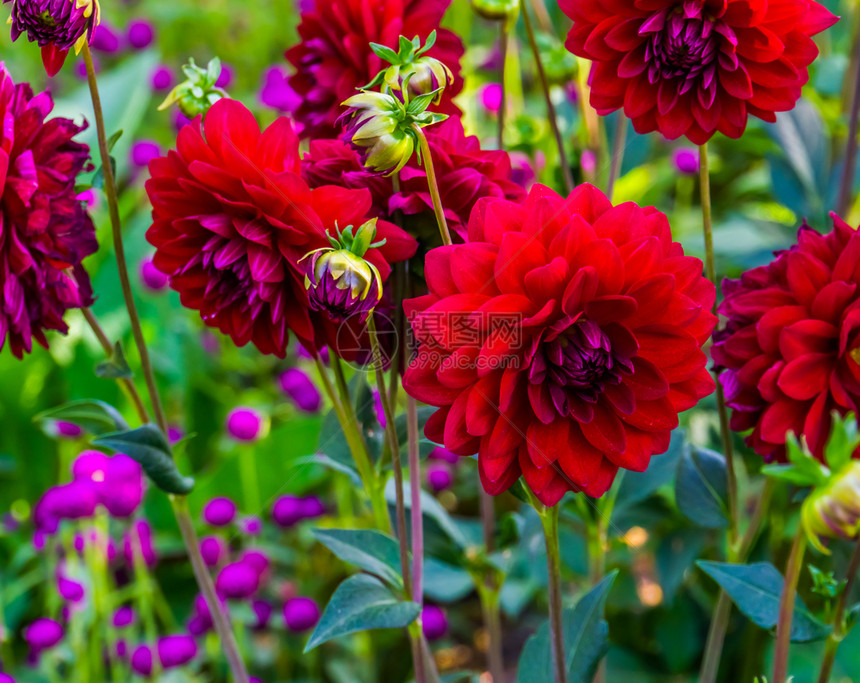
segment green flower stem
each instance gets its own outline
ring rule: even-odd
[[[561,571],[558,527],[559,513],[558,506],[547,508],[541,505],[540,509],[536,507],[541,519],[544,531],[546,547],[549,579],[549,608],[553,669],[555,673],[555,683],[567,683],[566,659],[564,647],[564,636],[562,618]]]
[[[354,460],[366,492],[370,500],[376,527],[382,531],[391,531],[391,524],[380,479],[371,460],[365,443],[357,427],[357,419],[354,413],[342,369],[337,358],[332,356],[332,365],[335,370],[339,391],[332,385],[327,371],[318,355],[315,355],[315,363],[324,388],[330,399]]]
[[[443,245],[451,245],[452,241],[442,205],[439,189],[431,152],[426,136],[419,125],[413,123],[413,129],[415,133],[419,144],[419,148],[427,176],[428,185],[432,200],[435,215],[442,239]]]
[[[805,533],[801,524],[793,541],[786,569],[785,580],[781,597],[779,615],[776,630],[776,643],[774,657],[774,665],[772,683],[785,683],[787,674],[792,621],[797,592],[798,583],[803,563],[803,559],[807,543]]]
[[[487,664],[493,682],[505,681],[505,671],[502,645],[503,635],[501,620],[500,601],[501,586],[495,580],[494,572],[488,570],[478,585],[478,593],[482,611],[483,620],[488,636]]]
[[[124,249],[118,202],[118,193],[109,151],[102,107],[92,57],[88,46],[85,42],[82,50],[93,107],[100,155],[103,169],[104,189],[108,204],[113,240],[122,292],[128,312],[134,337],[156,422],[165,435],[169,431],[159,396],[153,370],[132,291]]]
[[[508,66],[508,59],[510,36],[509,20],[506,18],[500,21],[500,45],[501,71],[500,75],[501,93],[501,99],[498,117],[498,149],[504,150],[504,131],[506,120],[507,99],[506,82],[506,70]]]
[[[111,681],[118,681],[124,679],[119,673],[120,664],[117,660],[116,641],[116,630],[107,622],[111,617],[108,601],[110,592],[108,575],[107,558],[108,519],[102,510],[97,515],[96,520],[97,540],[100,547],[94,548],[92,543],[84,543],[85,557],[92,578],[93,592],[93,603],[95,614],[94,627],[103,627],[104,641],[98,633],[92,640],[97,644],[96,657],[98,661],[102,661],[101,643],[105,642],[107,646],[107,653],[108,669]]]
[[[170,496],[170,501],[189,554],[189,558],[196,578],[211,614],[216,631],[219,635],[224,653],[236,683],[249,683],[249,675],[239,651],[229,618],[216,594],[214,584],[202,556],[193,522],[188,509],[187,498],[183,496]]]
[[[727,593],[721,588],[710,625],[699,677],[699,683],[714,683],[718,675],[723,646],[730,616],[732,603]],[[730,546],[727,554],[729,562],[745,563],[760,531],[766,513],[769,509],[773,492],[775,488],[776,479],[768,478],[758,499],[755,510],[745,533],[737,549]]]
[[[548,119],[555,138],[558,150],[560,164],[564,179],[566,192],[569,194],[574,188],[574,183],[563,140],[558,124],[556,109],[552,100],[550,87],[542,60],[527,6],[526,0],[521,0],[521,12],[523,16],[526,31],[546,103]]]
[[[735,546],[738,531],[737,508],[737,478],[735,473],[733,447],[726,404],[722,386],[717,378],[716,385],[716,395],[720,425],[720,429],[727,469],[728,511],[729,525],[728,534],[729,546]],[[705,249],[705,266],[707,276],[719,293],[720,285],[716,272],[714,252],[709,164],[707,144],[699,146],[700,154],[700,179]],[[716,315],[716,299],[713,311]]]
[[[239,448],[238,452],[240,477],[243,491],[243,497],[246,508],[249,512],[256,514],[263,509],[260,498],[257,465],[253,446],[244,446]]]
[[[423,606],[423,557],[424,553],[423,516],[421,504],[421,474],[417,409],[417,403],[413,397],[407,396],[407,405],[408,458],[410,481],[411,511],[412,551],[413,556],[412,567],[412,597],[413,601]]]
[[[623,112],[618,112],[617,115],[616,129],[608,181],[607,184],[607,196],[612,202],[615,185],[620,174],[626,143],[628,121]]]
[[[145,406],[135,385],[131,379],[124,378],[118,380],[120,387],[127,397],[132,403],[139,418],[142,423],[148,423],[150,420]],[[104,351],[106,356],[109,357],[113,354],[113,346],[94,314],[90,308],[82,308],[82,312],[85,319],[93,331]]]
[[[838,597],[834,612],[833,631],[826,641],[825,652],[822,662],[818,679],[818,683],[828,683],[838,648],[849,630],[845,621],[845,609],[857,575],[860,570],[860,541],[855,546],[848,568],[845,585]]]

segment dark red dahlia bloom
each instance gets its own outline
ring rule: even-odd
[[[477,137],[466,135],[459,117],[452,117],[443,122],[426,128],[425,132],[431,149],[442,201],[450,229],[464,237],[471,212],[478,200],[485,197],[523,201],[527,192],[512,180],[511,160],[507,152],[499,150],[482,150]],[[310,142],[310,152],[303,161],[302,173],[311,185],[336,184],[351,188],[369,187],[376,215],[390,219],[398,209],[408,216],[425,216],[435,233],[436,225],[425,169],[418,163],[417,154],[400,172],[400,192],[393,194],[391,179],[373,173],[363,168],[358,154],[338,140],[316,140]]]
[[[717,131],[735,139],[743,135],[749,114],[774,123],[776,112],[792,110],[808,77],[808,67],[819,53],[811,37],[832,26],[839,19],[813,0],[558,0],[562,9],[574,22],[565,46],[576,55],[593,60],[591,104],[602,115],[622,108],[640,134],[657,130],[671,140],[685,135],[696,144],[706,143]]]
[[[702,348],[714,326],[714,288],[702,275],[702,261],[684,255],[681,245],[673,242],[665,214],[630,203],[612,207],[608,199],[591,185],[582,185],[566,199],[537,184],[522,205],[503,200],[481,199],[471,216],[466,243],[429,251],[425,270],[430,294],[404,303],[420,347],[403,383],[410,396],[441,408],[426,422],[427,437],[461,456],[477,453],[481,480],[488,493],[501,494],[521,476],[544,504],[555,505],[568,489],[599,497],[609,488],[619,468],[643,471],[653,455],[666,451],[680,413],[714,390]]]
[[[286,58],[297,70],[288,80],[290,86],[303,100],[293,114],[294,118],[305,126],[302,135],[313,138],[333,138],[339,135],[340,127],[335,123],[342,112],[341,103],[355,93],[356,89],[368,84],[387,64],[370,50],[370,42],[382,44],[397,50],[399,36],[420,37],[423,43],[434,29],[438,32],[436,44],[427,54],[441,61],[451,69],[455,76],[455,84],[447,89],[442,105],[435,109],[446,113],[460,113],[451,100],[462,88],[462,80],[459,75],[459,61],[465,51],[461,41],[452,31],[438,28],[451,0],[386,0],[382,2],[369,2],[365,0],[330,0],[314,3],[312,9],[303,12],[298,31],[303,42],[287,51]]]
[[[89,164],[89,147],[72,139],[85,128],[65,118],[47,118],[54,106],[48,92],[35,96],[28,84],[15,84],[0,61],[0,165],[0,325],[0,350],[8,342],[13,354],[19,358],[32,350],[32,339],[47,347],[46,330],[68,331],[63,316],[68,309],[89,306],[93,301],[90,281],[80,261],[97,250],[94,226],[75,193],[76,178]]]
[[[229,335],[239,347],[252,341],[260,351],[284,357],[290,329],[306,348],[317,348],[334,340],[338,326],[323,314],[310,311],[304,283],[305,264],[298,262],[310,251],[330,245],[325,233],[364,223],[371,205],[370,192],[325,185],[312,190],[300,175],[299,143],[288,118],[280,118],[262,133],[252,114],[240,103],[226,98],[213,104],[202,126],[199,118],[179,131],[176,150],[152,161],[146,189],[153,207],[153,222],[146,237],[157,249],[152,263],[170,277],[170,286],[179,292],[182,305],[200,311],[203,322]],[[390,264],[410,257],[416,249],[415,241],[395,226],[380,220],[377,235],[386,245],[368,252],[367,259],[378,268],[384,280],[390,272]]]
[[[727,280],[722,284],[725,297],[719,311],[729,319],[724,329],[719,332],[712,352],[716,364],[723,369],[720,376],[728,405],[732,408],[731,427],[737,431],[753,430],[746,442],[768,460],[784,460],[786,433],[791,432],[806,438],[810,450],[821,459],[831,427],[831,413],[834,409],[843,415],[858,409],[860,390],[860,234],[834,215],[835,229],[825,236],[805,225],[799,231],[797,245],[779,253],[772,263],[749,271],[738,280]]]

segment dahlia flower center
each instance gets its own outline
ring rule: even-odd
[[[683,4],[660,11],[644,22],[639,31],[640,35],[650,36],[646,49],[646,60],[649,65],[648,76],[651,84],[662,80],[680,78],[688,81],[690,88],[702,76],[705,80],[704,87],[708,87],[715,78],[717,61],[721,52],[721,37],[729,30],[721,22],[705,14],[702,2],[695,0],[685,0]]]
[[[579,319],[562,334],[549,341],[545,340],[535,354],[529,369],[529,381],[533,384],[549,383],[549,389],[558,410],[566,414],[566,398],[575,397],[590,403],[595,402],[607,386],[620,384],[623,375],[633,372],[633,367],[629,358],[619,353],[613,347],[610,337],[594,321]]]

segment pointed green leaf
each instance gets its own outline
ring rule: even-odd
[[[424,54],[430,50],[435,45],[437,38],[437,31],[434,29],[429,35],[423,47],[417,50],[416,56],[420,56]]]
[[[98,364],[95,369],[95,375],[102,378],[115,379],[127,379],[134,376],[128,364],[123,351],[121,343],[117,341],[114,346],[113,353],[109,359]]]
[[[474,579],[466,570],[432,558],[427,558],[424,562],[424,594],[435,602],[450,603],[459,601],[475,589]]]
[[[449,514],[436,499],[427,492],[422,490],[420,496],[423,516],[431,518],[437,523],[445,534],[461,548],[465,548],[471,545]],[[393,479],[389,479],[386,485],[385,492],[386,501],[393,505],[396,501],[396,485]],[[412,503],[411,498],[411,487],[409,482],[403,481],[403,488],[404,503],[407,510],[411,510]]]
[[[371,50],[380,58],[393,65],[399,63],[398,53],[387,46],[372,42],[370,44]]]
[[[395,587],[402,588],[403,584],[398,543],[395,539],[379,531],[359,529],[315,529],[313,533],[314,537],[344,561],[379,577]]]
[[[107,143],[108,151],[111,152],[118,141],[122,136],[123,132],[122,128],[114,133],[108,138]]]
[[[92,441],[94,445],[126,454],[138,462],[156,486],[168,493],[184,495],[188,494],[194,487],[194,478],[182,476],[170,454],[170,447],[166,438],[154,424],[146,424],[136,429],[105,434]]]
[[[297,458],[295,461],[296,465],[314,464],[323,466],[346,475],[357,488],[363,487],[359,473],[353,467],[323,454],[316,454]]]
[[[784,583],[783,575],[770,563],[756,563],[745,565],[707,561],[698,561],[697,565],[720,585],[732,599],[742,613],[761,628],[770,629],[775,627],[779,618],[780,601]],[[796,601],[790,639],[794,642],[808,642],[824,639],[831,633],[832,628],[815,617],[798,596]]]
[[[94,435],[99,435],[111,432],[127,430],[128,425],[118,411],[112,406],[102,401],[96,400],[76,400],[34,416],[34,421],[56,420],[68,422],[78,426]]]
[[[706,528],[725,528],[728,524],[726,512],[727,479],[725,457],[717,452],[692,446],[683,452],[678,462],[676,473],[675,492],[676,502],[682,513],[695,523]]]
[[[607,596],[617,574],[617,570],[606,577],[596,586],[581,598],[574,607],[565,609],[562,616],[566,659],[569,681],[579,683],[591,681],[599,663],[609,648],[608,626],[603,616]],[[518,665],[517,683],[545,683],[554,679],[551,650],[548,620],[526,643]]]
[[[420,605],[412,602],[403,602],[397,599],[387,587],[377,578],[364,574],[357,574],[347,579],[339,585],[328,604],[305,649],[307,652],[334,638],[352,633],[374,629],[401,628],[408,626],[417,618],[421,610]]]
[[[684,430],[678,429],[672,433],[669,449],[663,454],[653,456],[646,471],[642,472],[626,471],[619,487],[613,514],[617,514],[626,508],[639,502],[649,497],[664,485],[671,481],[676,471],[678,461],[688,446]]]

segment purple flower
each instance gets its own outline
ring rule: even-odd
[[[157,158],[163,155],[162,149],[158,143],[152,140],[143,139],[135,142],[132,146],[130,152],[130,161],[132,165],[138,168],[146,168],[152,159]]]
[[[677,171],[683,175],[698,175],[700,163],[698,149],[686,147],[681,147],[674,150],[672,156],[673,163]]]
[[[168,427],[168,439],[171,445],[174,445],[180,441],[184,438],[185,434],[182,428],[173,424]]]
[[[64,635],[64,629],[60,623],[50,618],[40,618],[29,625],[25,630],[24,637],[30,648],[31,655],[37,657],[39,653],[54,646],[61,641]]]
[[[89,483],[94,487],[100,502],[113,517],[127,517],[134,513],[142,501],[144,488],[142,467],[126,454],[117,454],[111,457],[97,451],[85,451],[73,462],[72,473],[75,480]]]
[[[169,277],[156,268],[152,260],[152,256],[144,258],[140,263],[139,268],[139,273],[141,281],[145,288],[153,293],[163,291],[169,286]]]
[[[234,439],[238,441],[251,443],[256,441],[260,438],[264,425],[264,420],[262,415],[254,409],[244,407],[240,407],[231,411],[227,417],[226,426],[228,434]]]
[[[178,107],[173,110],[173,123],[174,129],[178,132],[187,124],[191,123],[191,119],[190,119],[181,112]]]
[[[302,343],[296,343],[296,354],[299,359],[310,360],[314,360],[314,356]],[[319,356],[322,362],[326,365],[328,365],[330,360],[329,351],[327,346],[322,346],[319,351]]]
[[[438,462],[428,466],[426,472],[426,476],[429,487],[436,493],[443,491],[451,486],[454,478],[449,465],[443,462]]]
[[[260,578],[256,569],[250,564],[241,561],[226,565],[219,573],[216,579],[215,585],[218,595],[226,599],[245,599],[251,597],[258,590]]]
[[[117,53],[120,49],[120,36],[116,30],[106,23],[102,22],[94,31],[90,43],[93,49],[109,54]]]
[[[126,36],[127,41],[130,46],[135,49],[145,49],[153,42],[155,35],[154,29],[151,23],[145,19],[137,19],[130,22],[127,29]]]
[[[242,518],[239,522],[240,531],[244,534],[250,536],[258,536],[262,531],[262,520],[256,516],[248,516]]]
[[[160,638],[157,644],[157,652],[163,668],[168,669],[178,667],[188,663],[196,656],[198,651],[196,641],[189,635],[182,634],[167,636]]]
[[[268,625],[274,610],[274,609],[271,603],[265,600],[257,599],[252,601],[251,606],[256,618],[256,622],[253,627],[256,630],[264,630]]]
[[[218,536],[206,536],[200,540],[200,549],[205,563],[209,568],[214,567],[221,563],[227,557],[228,551],[228,547],[226,541]]]
[[[85,591],[82,584],[65,576],[62,571],[57,571],[57,588],[58,592],[63,599],[70,602],[75,603],[79,602],[84,599]]]
[[[215,86],[222,89],[227,89],[232,83],[234,76],[234,69],[229,64],[222,62],[221,67],[221,72],[216,81]]]
[[[310,496],[300,499],[300,511],[303,519],[314,519],[325,515],[326,511],[325,505],[323,503],[317,496]]]
[[[42,497],[34,508],[33,519],[37,528],[49,534],[55,533],[61,520],[71,520],[92,517],[99,502],[99,496],[91,482],[77,481],[72,482],[49,489]]]
[[[440,639],[446,635],[448,631],[448,622],[446,614],[440,607],[429,605],[423,608],[421,616],[423,632],[426,638],[431,641]]]
[[[188,631],[195,636],[203,635],[213,628],[213,623],[210,611],[204,597],[199,593],[194,600],[192,611],[192,615],[187,624]]]
[[[106,549],[108,562],[113,562],[116,556],[116,545],[113,539],[94,529],[90,529],[82,533],[77,533],[73,538],[73,547],[79,557],[84,558],[87,543],[91,545],[96,549],[96,552],[104,553]]]
[[[5,673],[0,672],[0,683],[16,683],[15,679],[10,675]]]
[[[132,624],[136,617],[134,609],[127,605],[125,605],[118,608],[114,613],[112,619],[112,625],[116,628],[123,628]]]
[[[147,567],[152,567],[157,563],[158,557],[152,542],[152,530],[147,520],[139,519],[134,521],[129,530],[123,537],[123,550],[126,563],[130,566],[134,566],[134,561],[135,557],[142,558]]]
[[[280,374],[279,383],[282,391],[289,396],[297,408],[305,412],[312,413],[319,411],[322,403],[322,398],[321,394],[307,373],[298,368],[291,368]]]
[[[482,87],[479,91],[480,102],[487,111],[494,113],[498,113],[501,109],[503,92],[502,86],[497,83],[489,83]]]
[[[152,650],[148,645],[140,645],[133,651],[130,662],[132,671],[142,676],[149,676],[152,672],[152,665],[153,661]]]
[[[83,434],[83,430],[78,425],[68,422],[58,420],[54,424],[56,435],[61,438],[72,439],[77,439]]]
[[[297,633],[306,631],[316,625],[320,617],[320,611],[318,605],[313,599],[306,597],[295,597],[286,602],[283,609],[284,618],[287,628],[291,631]]]
[[[158,91],[167,91],[174,85],[176,77],[172,69],[165,65],[159,64],[150,75],[150,83],[153,90]]]
[[[232,500],[226,497],[216,497],[207,502],[202,511],[202,517],[204,522],[212,526],[221,527],[231,524],[235,519],[237,512],[237,506]]]
[[[387,427],[387,421],[385,416],[384,407],[382,403],[381,396],[378,390],[373,389],[374,408],[375,414],[379,423],[383,430]]]
[[[429,456],[429,459],[443,461],[452,464],[457,464],[461,457],[453,453],[442,446],[438,446],[432,450]]]
[[[279,66],[273,66],[264,71],[263,82],[259,95],[259,100],[263,105],[282,112],[293,112],[301,103],[301,99],[289,85],[287,81],[289,74],[286,68]],[[299,135],[303,127],[300,123],[294,122],[294,128]]]
[[[288,494],[277,499],[272,508],[272,518],[277,525],[283,527],[288,528],[293,526],[303,519],[302,499]]]
[[[270,561],[268,557],[264,552],[257,550],[246,550],[241,555],[239,561],[251,566],[256,572],[258,576],[261,580],[268,570],[270,565]]]

